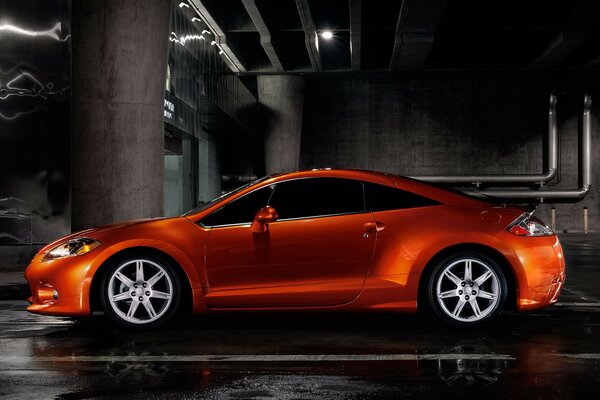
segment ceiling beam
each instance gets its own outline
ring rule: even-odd
[[[584,33],[570,33],[560,32],[544,49],[529,66],[530,68],[535,69],[551,68],[556,65],[584,43],[587,41],[587,35]]]
[[[597,16],[600,12],[600,7],[597,0],[587,0],[575,9],[568,16],[562,23],[560,27],[560,32],[555,36],[551,40],[531,63],[529,67],[533,69],[551,68],[557,65],[574,51],[586,43],[589,39],[590,31],[598,25]]]
[[[396,28],[394,45],[389,67],[390,70],[414,70],[422,68],[429,54],[434,42],[435,37],[435,33],[440,22],[447,4],[447,0],[404,0],[401,6]]]
[[[223,52],[225,61],[232,71],[237,73],[242,72],[246,72],[246,69],[242,63],[237,57],[227,42],[226,34],[216,21],[202,2],[201,0],[188,0],[194,10],[206,24],[211,32],[214,34],[216,43]]]
[[[295,0],[304,32],[305,34],[305,42],[310,61],[315,72],[319,72],[322,68],[321,61],[321,57],[319,51],[317,32],[313,21],[308,2],[308,0]]]
[[[354,71],[361,71],[361,51],[362,11],[362,0],[349,0],[350,26],[350,41],[351,63],[351,69]]]
[[[280,59],[273,45],[271,33],[267,27],[263,17],[258,9],[255,0],[241,0],[255,26],[260,35],[260,42],[276,73],[277,72],[284,72],[284,69]]]

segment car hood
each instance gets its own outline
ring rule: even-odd
[[[88,229],[76,232],[58,239],[48,244],[38,251],[38,254],[47,251],[65,241],[82,237],[95,238],[99,235],[107,233],[121,228],[153,222],[170,218],[147,218],[145,219],[133,220],[116,223]]]

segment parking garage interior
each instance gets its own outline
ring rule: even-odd
[[[158,0],[136,1],[98,0],[0,0],[0,330],[0,395],[10,398],[108,398],[406,398],[461,397],[476,390],[490,398],[577,398],[596,396],[600,390],[599,313],[600,175],[597,168],[600,137],[600,4],[592,0],[572,0],[483,2],[472,0]],[[283,172],[329,168],[372,170],[423,180],[443,187],[536,209],[536,215],[557,233],[565,249],[567,279],[561,300],[547,310],[521,315],[509,313],[490,326],[473,332],[441,328],[423,316],[282,314],[203,316],[177,320],[173,326],[148,333],[119,331],[101,318],[92,323],[26,314],[28,291],[22,272],[40,247],[61,237],[88,228],[130,220],[176,216],[261,177]]]

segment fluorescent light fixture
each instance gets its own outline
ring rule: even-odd
[[[208,33],[206,34],[211,34],[211,32],[205,29],[205,31],[204,29],[201,33],[203,34]]]
[[[61,23],[57,22],[53,28],[43,31],[35,31],[22,28],[16,25],[8,24],[4,24],[0,25],[0,35],[4,32],[25,36],[36,37],[48,37],[60,41],[62,40],[59,35],[61,32]]]
[[[192,17],[191,21],[193,22],[197,21],[201,21],[201,19],[197,17]]]
[[[180,8],[185,7],[189,8],[189,5],[187,3],[183,2],[182,1],[179,5]]]
[[[333,32],[329,31],[324,31],[321,33],[321,37],[324,39],[328,40],[333,38]]]
[[[172,42],[176,42],[184,46],[187,41],[194,40],[206,40],[204,36],[200,35],[185,35],[180,38],[179,38],[175,32],[171,32],[169,39]]]
[[[216,43],[217,42],[213,40],[211,43],[211,44],[213,47]]]

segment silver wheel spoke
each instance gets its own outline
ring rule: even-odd
[[[131,288],[133,285],[133,281],[124,275],[120,272],[115,273],[115,277],[125,284],[128,288]]]
[[[127,313],[127,318],[129,319],[133,319],[134,317],[134,315],[139,305],[139,301],[134,299],[131,304]]]
[[[143,262],[141,260],[137,260],[139,261],[136,261],[136,281],[139,282],[143,282],[144,280]]]
[[[467,281],[471,281],[472,279],[472,264],[471,260],[466,260],[465,263],[464,280]]]
[[[461,282],[462,282],[460,278],[459,278],[453,273],[452,273],[449,269],[445,271],[444,275],[449,279],[458,287],[460,286]]]
[[[147,284],[151,287],[159,281],[164,275],[165,274],[163,270],[160,270],[160,271],[150,278],[147,282]]]
[[[476,299],[473,298],[469,300],[470,305],[473,311],[474,315],[477,319],[481,318],[481,311],[477,302]]]
[[[129,291],[126,291],[113,296],[112,299],[114,301],[119,301],[126,300],[131,298]]]
[[[496,299],[496,295],[493,293],[488,292],[486,291],[480,290],[478,294],[478,297],[485,299],[493,300]]]
[[[479,287],[481,285],[486,281],[492,276],[493,276],[492,272],[488,270],[474,281]]]
[[[450,290],[438,294],[438,298],[442,299],[445,298],[457,297],[460,295],[458,295],[456,290]]]
[[[454,315],[452,316],[458,317],[461,312],[463,309],[466,303],[466,301],[465,300],[461,298],[456,305],[452,313]]]
[[[162,299],[169,299],[171,298],[171,294],[165,292],[153,290],[152,293],[151,297],[153,298]]]
[[[151,319],[155,319],[157,316],[153,306],[150,301],[144,301],[143,304]]]

